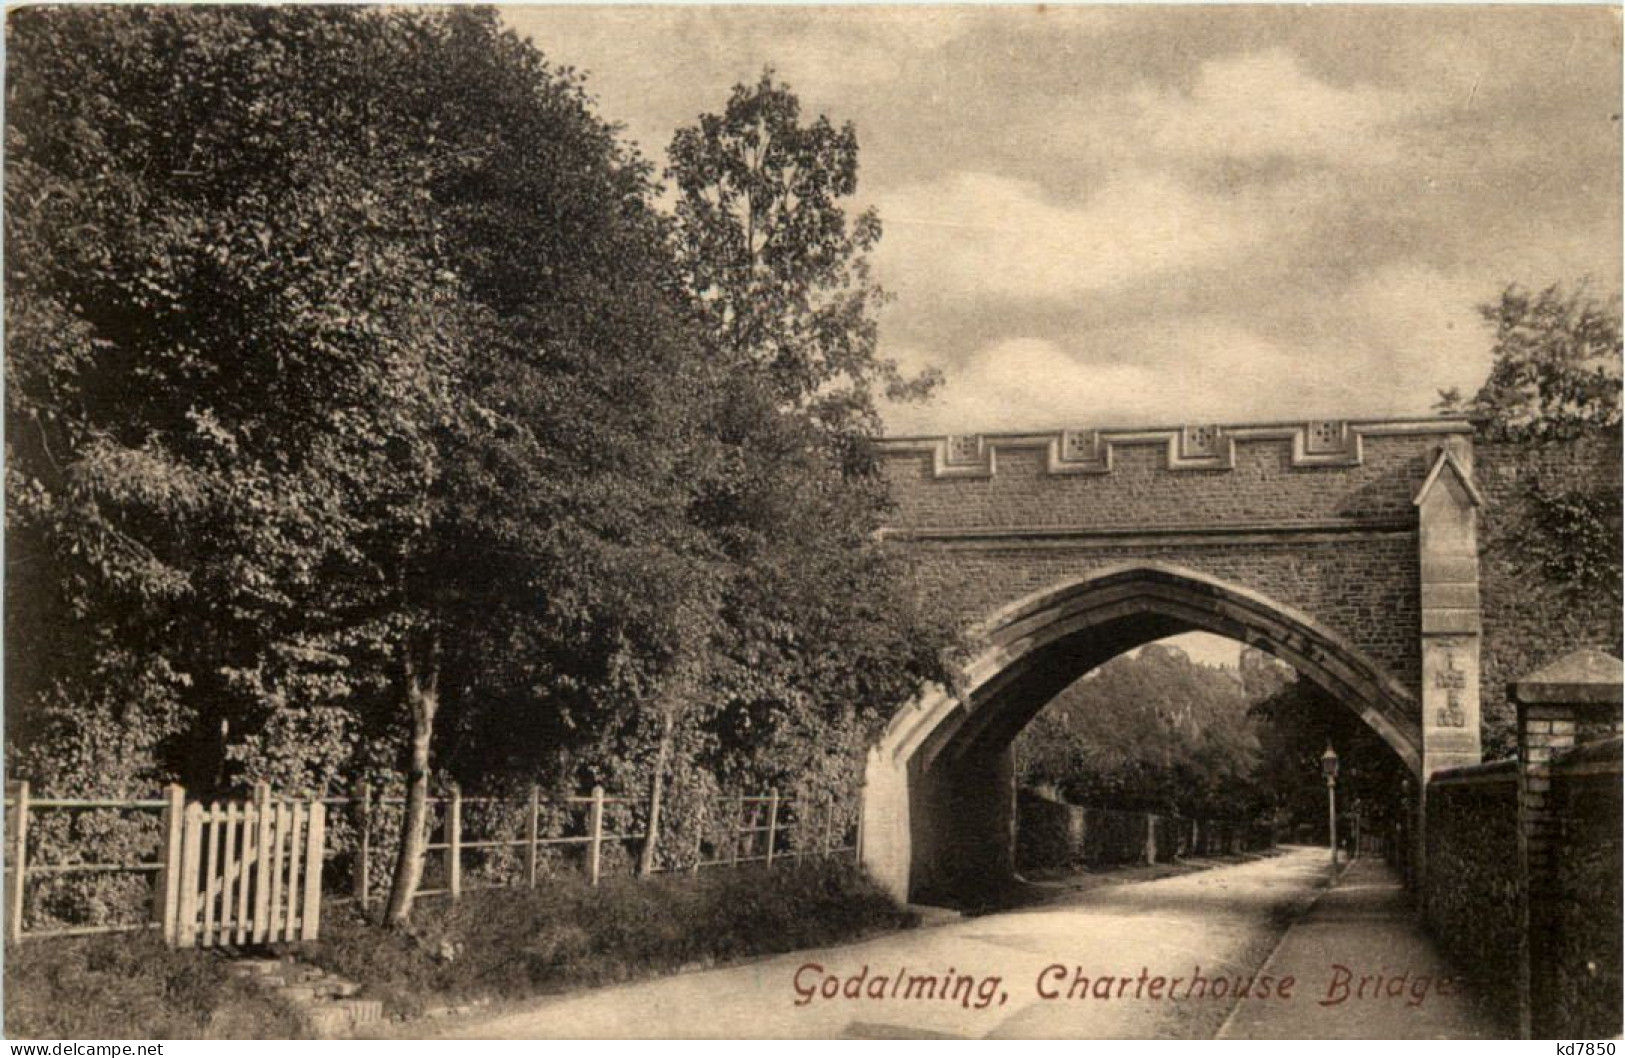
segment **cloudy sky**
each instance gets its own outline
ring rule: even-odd
[[[1487,372],[1489,337],[1474,308],[1511,282],[1534,286],[1590,276],[1600,294],[1621,286],[1620,17],[1608,7],[1112,7],[506,7],[504,16],[556,63],[582,69],[602,112],[660,164],[674,129],[722,106],[731,87],[773,66],[812,112],[855,123],[861,143],[860,204],[878,207],[886,230],[876,265],[896,299],[882,317],[882,352],[914,367],[939,366],[947,381],[934,404],[889,409],[892,434],[1425,414],[1442,387],[1476,388]],[[1234,664],[1236,644],[1196,634],[1178,641],[1202,661]]]
[[[1426,413],[1439,387],[1476,388],[1488,368],[1486,331],[1473,310],[1507,283],[1542,284],[1589,275],[1604,292],[1620,286],[1620,18],[1604,7],[1145,7],[619,7],[506,8],[506,18],[556,62],[583,70],[602,111],[660,163],[674,128],[722,105],[731,86],[773,65],[812,111],[855,123],[861,141],[861,202],[878,206],[886,231],[876,264],[896,299],[883,316],[883,352],[913,366],[939,365],[948,381],[934,405],[890,410],[891,433]]]

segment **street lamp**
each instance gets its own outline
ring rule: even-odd
[[[1322,769],[1327,781],[1329,813],[1331,857],[1331,865],[1335,868],[1337,861],[1337,826],[1335,785],[1339,767],[1339,759],[1329,742],[1327,748],[1321,759]]]

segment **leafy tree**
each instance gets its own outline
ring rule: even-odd
[[[871,290],[838,291],[855,263],[825,261],[835,243],[771,252],[778,278],[735,303],[765,332],[800,337],[804,383],[783,370],[789,337],[758,360],[693,286],[646,167],[592,111],[581,84],[502,28],[491,11],[362,8],[42,8],[13,13],[7,38],[7,705],[10,761],[55,785],[111,794],[178,777],[196,789],[266,778],[282,789],[321,789],[351,779],[408,776],[390,917],[404,921],[423,868],[433,776],[492,786],[505,780],[648,782],[658,801],[668,777],[681,778],[683,812],[723,781],[781,781],[812,771],[826,785],[851,780],[852,750],[925,680],[945,678],[944,633],[873,536],[886,495],[866,451],[866,380],[887,375],[872,355]]]
[[[1063,691],[1016,739],[1018,776],[1024,784],[1052,788],[1078,804],[1177,811],[1198,817],[1241,818],[1268,814],[1277,821],[1324,825],[1326,805],[1320,758],[1328,744],[1336,748],[1343,764],[1339,787],[1347,807],[1359,800],[1373,819],[1393,818],[1400,805],[1405,766],[1360,718],[1287,666],[1258,650],[1244,648],[1237,671],[1197,664],[1175,647],[1154,643],[1134,655],[1115,658]]]
[[[461,12],[433,24],[434,35],[411,55],[411,82],[433,85],[418,121],[436,130],[448,163],[426,186],[442,221],[440,266],[463,280],[464,296],[493,322],[459,364],[469,410],[442,442],[444,485],[412,579],[423,687],[455,710],[460,728],[492,724],[583,740],[654,700],[695,652],[692,615],[709,613],[710,544],[690,523],[692,462],[706,426],[697,332],[688,323],[659,220],[650,206],[648,171],[591,112],[580,87],[484,13]],[[447,747],[447,766],[486,783],[502,768],[456,741]],[[415,850],[402,850],[403,865],[421,865]],[[428,739],[424,722],[413,739]]]
[[[1248,715],[1249,703],[1241,677],[1232,670],[1195,663],[1179,648],[1154,642],[1134,655],[1116,657],[1063,691],[1016,740],[1018,771],[1025,783],[1055,787],[1077,803],[1179,811],[1193,815],[1242,817],[1258,807],[1251,780],[1259,758],[1259,742]]]
[[[849,218],[843,203],[857,190],[858,146],[852,126],[837,128],[824,116],[803,123],[798,98],[768,72],[754,86],[736,86],[724,110],[676,133],[668,175],[679,192],[673,231],[680,276],[712,345],[717,447],[697,478],[696,518],[731,561],[719,602],[726,620],[715,643],[711,708],[695,720],[714,749],[706,764],[720,776],[850,787],[859,752],[892,710],[915,695],[926,681],[949,682],[952,630],[911,586],[901,560],[875,540],[889,500],[869,443],[879,433],[878,397],[923,398],[934,379],[907,379],[877,352],[874,312],[884,296],[870,278],[867,257],[882,233],[872,211]]]
[[[444,342],[429,320],[444,300],[430,262],[404,252],[426,224],[398,169],[345,111],[381,94],[372,57],[389,44],[374,23],[333,12],[108,11],[20,10],[10,20],[7,150],[8,701],[23,751],[48,745],[54,780],[105,788],[172,773],[204,787],[218,775],[213,734],[223,719],[270,751],[249,771],[301,784],[332,777],[355,732],[341,704],[378,686],[389,650],[387,626],[370,619],[378,589],[364,574],[367,531],[418,518],[423,422],[441,399],[429,367]]]
[[[1404,805],[1404,783],[1409,780],[1408,768],[1360,717],[1309,680],[1298,675],[1285,664],[1267,660],[1280,676],[1270,682],[1257,684],[1249,712],[1258,733],[1262,753],[1252,777],[1279,822],[1321,828],[1325,826],[1327,803],[1321,757],[1329,745],[1339,755],[1338,800],[1341,811],[1349,811],[1357,803],[1373,825],[1400,818]]]
[[[736,85],[723,113],[703,115],[697,125],[679,130],[671,144],[669,176],[677,188],[677,247],[686,285],[696,296],[710,326],[732,358],[756,368],[778,404],[806,409],[815,421],[839,435],[878,433],[877,395],[910,400],[926,395],[935,383],[935,375],[905,378],[894,362],[877,356],[875,312],[885,295],[871,279],[867,257],[882,235],[879,219],[872,209],[849,219],[842,205],[857,189],[858,143],[852,124],[837,128],[824,116],[803,124],[798,98],[768,70],[754,86]]]
[[[1620,460],[1621,312],[1619,295],[1598,298],[1584,281],[1571,287],[1553,284],[1535,294],[1513,285],[1479,311],[1494,329],[1494,361],[1488,378],[1470,402],[1456,392],[1442,394],[1441,408],[1475,417],[1478,472],[1490,488],[1491,502],[1480,527],[1481,572],[1485,611],[1483,740],[1487,756],[1514,753],[1513,709],[1503,696],[1506,682],[1578,645],[1591,644],[1618,651],[1622,593]]]
[[[1489,378],[1469,401],[1458,390],[1442,391],[1439,407],[1448,412],[1464,412],[1480,420],[1484,435],[1491,440],[1524,441],[1564,440],[1599,428],[1614,429],[1620,425],[1621,345],[1621,304],[1618,296],[1599,301],[1584,282],[1570,290],[1555,284],[1535,293],[1510,284],[1497,301],[1480,306],[1478,311],[1495,330],[1494,359]]]
[[[544,715],[543,729],[593,724],[644,697],[666,668],[675,617],[696,593],[710,545],[688,521],[693,440],[706,426],[693,366],[701,362],[643,167],[590,111],[580,87],[481,12],[199,8],[23,11],[13,18],[8,181],[8,633],[8,703],[25,735],[19,751],[85,763],[59,780],[184,778],[203,787],[219,773],[186,774],[228,719],[234,769],[287,786],[322,785],[359,765],[406,769],[412,781],[392,915],[406,915],[420,862],[436,719],[466,726],[482,709]]]

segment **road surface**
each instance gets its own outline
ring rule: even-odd
[[[1322,1039],[1450,1039],[1509,1038],[1516,1027],[1490,1012],[1478,996],[1454,985],[1451,972],[1430,940],[1417,927],[1398,876],[1379,860],[1357,860],[1287,933],[1263,970],[1278,976],[1294,974],[1306,977],[1333,968],[1322,997],[1308,1014],[1294,1006],[1250,997],[1239,1004],[1219,1033],[1221,1038],[1250,1039],[1313,1038]]]
[[[1267,962],[1289,924],[1304,915],[1324,892],[1328,874],[1325,850],[1299,848],[1270,859],[1079,893],[1048,905],[887,935],[859,943],[771,957],[746,964],[544,999],[435,1025],[434,1035],[453,1038],[981,1038],[1206,1038],[1235,1027],[1236,991],[1244,987],[1275,1021],[1247,1023],[1248,1027],[1308,1037],[1333,1008],[1320,1006],[1336,979],[1335,963],[1372,958],[1370,945],[1357,945],[1341,960],[1336,936],[1318,935],[1311,955],[1295,954],[1291,984]],[[1385,1034],[1434,1036],[1437,1029],[1410,1021],[1435,1008],[1407,1006],[1403,1000],[1363,1000],[1367,1011],[1382,1008]]]

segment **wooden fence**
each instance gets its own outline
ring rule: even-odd
[[[315,939],[319,926],[325,809],[321,804],[273,800],[267,787],[257,787],[253,801],[187,803],[184,788],[170,785],[163,800],[33,798],[27,781],[9,785],[6,798],[5,908],[7,940],[158,929],[173,946],[209,946]],[[27,927],[30,880],[110,874],[150,874],[153,880],[137,921],[55,924]],[[102,863],[75,858],[70,846],[52,842],[52,860],[30,855],[30,829],[51,813],[108,813],[157,813],[158,825],[150,857]]]
[[[157,846],[154,858],[100,862],[65,859],[29,862],[30,827],[42,817],[60,813],[69,817],[90,812],[112,812],[126,815],[159,817],[159,833],[169,833],[171,801],[163,800],[31,798],[29,782],[8,783],[5,801],[5,906],[7,939],[14,943],[26,936],[66,936],[160,928],[162,924],[162,903],[153,905],[151,916],[138,922],[50,925],[25,931],[29,879],[52,880],[71,875],[88,876],[150,874],[159,881],[153,888],[161,892],[165,884],[162,877],[169,861],[161,844]]]
[[[538,886],[542,854],[548,849],[579,850],[583,859],[580,870],[593,887],[604,878],[605,850],[613,846],[641,846],[649,840],[646,830],[615,831],[607,822],[610,810],[645,805],[642,798],[609,795],[599,786],[586,795],[549,798],[532,786],[527,798],[467,797],[454,785],[445,795],[431,796],[428,803],[441,815],[437,838],[426,843],[426,853],[441,857],[440,883],[419,888],[419,897],[448,896],[454,900],[471,890]],[[698,870],[723,866],[855,855],[861,843],[862,814],[828,799],[814,803],[774,790],[759,796],[734,795],[718,801],[720,826],[700,827],[691,854],[678,866],[652,867],[652,873]],[[405,797],[375,795],[371,787],[365,787],[354,797],[324,797],[323,805],[352,814],[357,835],[348,895],[367,909],[375,899],[370,852],[379,837],[375,822],[380,807],[405,805]],[[467,812],[473,806],[517,810],[522,837],[469,837]],[[516,877],[495,882],[470,882],[467,878],[467,856],[505,850],[522,855]],[[541,819],[549,806],[580,814],[579,833],[544,837]]]
[[[166,833],[166,855],[176,859],[167,866],[159,895],[165,939],[173,945],[206,947],[314,939],[318,938],[324,853],[325,807],[320,803],[273,801],[266,786],[257,787],[252,801],[186,805],[179,833]],[[171,787],[172,808],[182,804],[185,795],[179,787]]]
[[[406,799],[364,787],[353,797],[330,797],[298,802],[274,799],[262,785],[251,800],[190,803],[178,785],[156,800],[36,798],[25,783],[12,783],[6,793],[5,912],[8,939],[159,929],[173,946],[212,946],[316,939],[325,881],[328,899],[351,899],[367,910],[379,897],[374,854],[387,855],[399,832],[379,817],[402,809]],[[425,855],[436,859],[418,896],[460,898],[465,891],[486,888],[535,888],[544,881],[543,860],[550,850],[580,854],[579,872],[595,887],[606,874],[606,850],[617,847],[642,851],[649,835],[628,823],[647,808],[645,799],[609,795],[600,786],[581,796],[547,797],[533,786],[526,797],[466,797],[454,787],[428,800],[436,818]],[[692,845],[651,870],[668,872],[855,855],[861,844],[862,818],[853,802],[811,801],[774,790],[759,796],[734,795],[712,802]],[[124,892],[127,915],[122,922],[72,922],[73,910],[43,914],[29,903],[30,889],[49,877],[146,874],[152,879],[144,892]],[[30,839],[31,827],[50,813],[102,813],[136,818],[137,852],[118,842],[124,852],[103,863],[81,850],[99,843],[60,826],[49,843]],[[518,824],[507,833],[469,833],[483,815]],[[350,871],[323,871],[339,857],[349,860]],[[483,871],[470,878],[470,858],[484,858]]]

